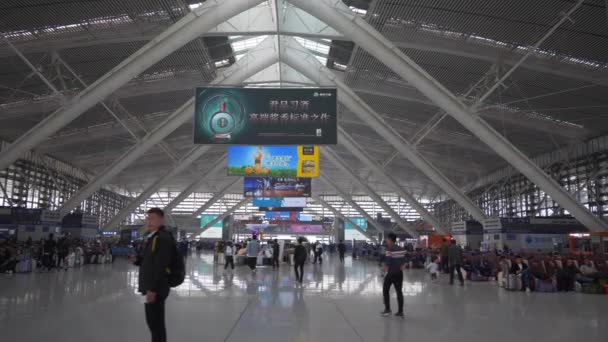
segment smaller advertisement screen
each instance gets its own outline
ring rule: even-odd
[[[267,177],[319,177],[319,146],[229,146],[228,151],[228,176]]]
[[[297,197],[290,197],[286,198],[280,197],[254,197],[253,200],[253,206],[264,207],[272,207],[295,208],[301,208],[306,207],[306,198],[302,197],[301,198]]]
[[[313,221],[313,217],[312,215],[302,214],[300,216],[300,221],[304,222],[308,222]]]
[[[244,197],[310,197],[312,189],[311,178],[292,178],[280,177],[276,178],[270,177],[244,177]]]
[[[271,219],[275,219],[279,220],[281,219],[298,220],[300,216],[299,212],[282,211],[278,211],[274,212],[275,211],[270,211],[265,213],[265,218],[270,220]]]
[[[322,233],[323,231],[323,226],[321,225],[305,224],[293,224],[290,226],[292,234],[293,233],[315,234]]]
[[[348,218],[352,221],[364,231],[366,231],[367,227],[367,221],[365,218],[361,217],[350,217],[352,218]],[[345,230],[352,230],[357,229],[351,225],[348,221],[345,221]]]
[[[205,215],[201,215],[200,228],[204,227],[209,223],[216,219],[218,217],[215,215],[209,215],[203,214]],[[220,221],[215,223],[209,228],[222,228],[223,226],[222,221]]]
[[[262,212],[302,212],[304,208],[284,207],[259,207],[259,211]]]

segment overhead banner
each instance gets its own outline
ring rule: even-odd
[[[362,229],[360,230],[366,231],[367,227],[367,221],[365,218],[361,217],[350,217],[349,219]],[[356,229],[355,227],[351,225],[348,221],[344,221],[344,226],[345,230],[352,230]]]
[[[305,224],[292,224],[290,227],[292,232],[295,233],[311,234],[315,234],[322,233],[323,231],[323,226],[321,225]]]
[[[275,177],[319,177],[319,146],[229,146],[228,151],[228,176],[237,176],[262,177],[266,176]]]
[[[292,207],[286,208],[288,207],[259,207],[259,211],[262,212],[302,212],[303,210],[303,208],[298,208]]]
[[[300,214],[299,212],[289,212],[285,211],[279,212],[272,212],[270,211],[265,213],[265,218],[270,220],[271,219],[281,220],[282,219],[296,220],[296,222],[299,218]]]
[[[291,89],[279,88],[241,88],[219,87],[196,88],[194,144],[267,145],[337,145],[337,93],[335,88],[295,88]]]
[[[281,177],[277,178],[269,177],[244,177],[244,197],[310,197],[312,188],[311,182],[311,178],[291,178]]]
[[[262,207],[271,207],[294,208],[301,208],[306,207],[307,202],[305,197],[290,197],[286,198],[280,197],[254,197],[252,203],[253,201],[253,206]]]

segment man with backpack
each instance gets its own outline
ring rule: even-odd
[[[145,244],[142,250],[142,254],[138,255],[134,263],[140,267],[139,274],[139,292],[145,296],[145,309],[146,321],[152,336],[152,342],[163,342],[167,341],[165,323],[165,301],[169,295],[170,287],[176,287],[183,282],[185,275],[185,267],[184,260],[171,233],[164,228],[164,212],[159,208],[152,208],[147,211],[145,228],[147,232]]]

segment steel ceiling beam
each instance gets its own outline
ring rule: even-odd
[[[229,191],[231,187],[240,181],[242,179],[239,177],[234,177],[236,178],[227,184],[216,193],[202,206],[195,211],[192,215],[192,217],[197,217],[200,215],[212,206],[218,201],[223,198],[224,195]]]
[[[338,210],[333,207],[319,196],[313,195],[312,197],[314,201],[320,204],[324,207],[332,212],[336,216],[348,223],[365,236],[374,242],[377,242],[377,238],[370,235],[367,231],[363,231],[354,221],[347,217]]]
[[[175,166],[171,166],[159,179],[149,186],[139,195],[116,214],[109,222],[105,224],[102,230],[114,229],[119,227],[120,223],[129,215],[133,213],[140,205],[154,194],[161,187],[169,180],[183,171],[210,149],[212,145],[202,145],[204,146],[193,147],[186,155],[181,158]]]
[[[338,87],[338,100],[368,125],[389,143],[424,174],[474,217],[479,223],[486,219],[484,213],[445,176],[415,149],[397,132],[381,118],[381,116],[370,107],[328,69],[321,64],[318,60],[311,55],[295,40],[290,38],[282,43],[285,48],[282,57],[284,62],[321,85]]]
[[[343,33],[392,70],[403,79],[416,88],[470,131],[545,192],[591,231],[608,231],[608,223],[593,215],[590,211],[574,198],[552,178],[488,124],[485,120],[475,114],[461,102],[448,90],[366,22],[361,18],[349,11],[345,4],[339,1],[333,1],[332,5],[328,1],[322,0],[312,2],[308,0],[289,0],[290,2],[322,20]]]
[[[502,75],[486,93],[476,100],[476,103],[472,106],[471,110],[475,110],[479,104],[483,103],[498,87],[502,85],[504,81],[537,50],[543,42],[551,36],[564,22],[572,20],[570,16],[582,5],[585,0],[579,0],[569,11],[562,15],[561,19],[554,25],[550,28],[548,32],[531,47],[527,47],[528,51],[506,72]]]
[[[448,233],[448,229],[408,192],[403,189],[395,179],[384,170],[384,165],[379,165],[367,151],[361,146],[341,127],[339,127],[339,141],[341,145],[346,147],[350,152],[360,160],[369,168],[381,176],[394,190],[402,198],[425,220],[431,224],[437,231],[444,234]],[[391,158],[387,159],[390,163]]]
[[[187,187],[177,196],[169,203],[164,207],[164,212],[169,213],[177,206],[187,198],[193,193],[202,187],[207,181],[207,177],[201,177],[195,181]],[[206,174],[210,175],[216,174],[220,170],[226,166],[227,160],[227,154],[225,153],[214,162],[212,168]]]
[[[108,183],[117,175],[152,147],[160,142],[172,132],[192,118],[194,111],[194,98],[191,98],[149,133],[139,142],[97,175],[97,177],[88,182],[84,187],[80,189],[60,208],[60,212],[65,215],[102,186]],[[278,58],[274,39],[268,38],[250,51],[236,63],[222,72],[211,84],[218,85],[231,85],[240,84],[250,77],[277,62]]]
[[[354,200],[351,196],[344,191],[328,177],[321,173],[320,178],[322,180],[336,191],[340,197],[342,197],[345,201],[371,224],[378,232],[382,233],[386,232],[385,231],[384,227],[372,217],[358,204]],[[363,234],[363,229],[359,231]]]
[[[325,146],[322,149],[326,158],[347,175],[371,198],[394,220],[401,229],[409,233],[413,237],[418,237],[419,234],[412,225],[405,220],[387,203],[365,182],[355,174],[349,166],[341,158],[338,154],[334,152],[332,148]]]
[[[128,58],[85,89],[77,96],[71,99],[66,105],[54,112],[25,133],[0,153],[0,170],[6,169],[25,152],[32,149],[53,134],[115,91],[134,77],[194,39],[228,19],[263,2],[265,0],[235,0],[227,1],[211,0],[204,3],[199,10],[192,12],[185,16]]]
[[[201,227],[201,233],[205,231],[209,228],[213,226],[215,224],[221,221],[233,213],[241,207],[246,204],[252,199],[248,197],[245,197],[224,213],[220,215],[216,218],[208,223],[203,227]]]

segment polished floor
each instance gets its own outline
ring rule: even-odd
[[[436,285],[429,282],[424,272],[417,270],[406,270],[404,286],[406,311],[405,319],[379,317],[382,287],[378,266],[371,262],[347,260],[344,266],[328,259],[322,266],[307,265],[304,289],[294,287],[292,270],[285,266],[278,272],[268,268],[260,268],[254,277],[246,267],[238,267],[234,273],[225,273],[221,267],[214,266],[210,254],[188,259],[189,274],[184,284],[172,292],[167,304],[167,319],[169,340],[182,342],[195,341],[333,341],[456,341],[529,342],[548,341],[605,341],[608,337],[608,296],[577,294],[515,293],[496,288],[493,283],[469,283],[464,287],[450,287],[444,277]],[[0,275],[0,341],[122,342],[149,341],[140,297],[136,293],[137,270],[121,259],[114,264],[92,266],[47,274]]]

